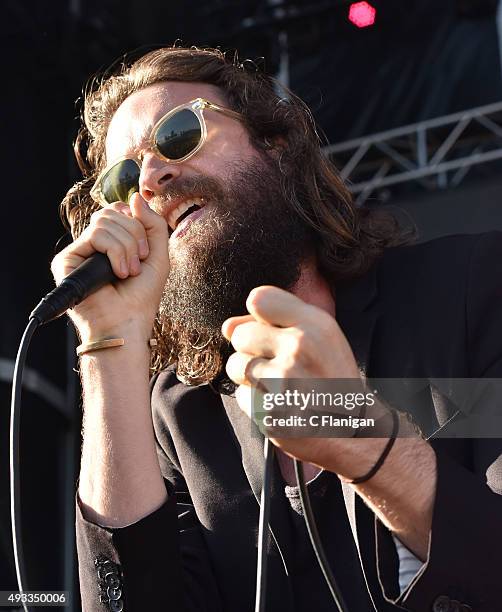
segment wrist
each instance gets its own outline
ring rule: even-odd
[[[81,343],[86,343],[115,338],[124,338],[126,343],[131,343],[140,342],[146,345],[152,336],[153,330],[153,324],[150,325],[138,319],[128,319],[130,320],[119,322],[113,322],[100,321],[86,322],[85,324],[77,325],[77,330]]]
[[[372,409],[370,413],[365,415],[373,424],[357,429],[354,436],[335,438],[331,439],[332,449],[330,471],[336,472],[343,481],[349,482],[371,472],[372,467],[376,466],[383,453],[390,453],[394,442],[389,445],[390,440],[395,440],[400,430],[400,414],[379,401]]]

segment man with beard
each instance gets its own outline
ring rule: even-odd
[[[76,238],[52,263],[57,282],[96,251],[106,253],[120,282],[102,288],[69,313],[82,340],[78,349],[84,401],[83,445],[77,509],[77,539],[84,610],[250,610],[254,600],[258,507],[263,467],[263,438],[250,418],[249,390],[260,378],[353,379],[367,377],[435,377],[498,376],[502,373],[499,283],[491,278],[488,264],[501,256],[499,236],[453,237],[427,245],[394,247],[398,230],[386,217],[355,208],[337,173],[323,157],[308,109],[293,95],[281,100],[271,79],[212,50],[171,48],[154,51],[104,81],[86,98],[85,123],[75,148],[85,179],[70,190],[62,205]],[[302,460],[323,542],[350,610],[494,610],[501,595],[496,575],[501,538],[498,458],[501,452],[499,441],[425,441],[407,417],[379,403],[370,411],[380,425],[380,438],[273,437],[278,450],[272,486],[267,601],[269,610],[334,609],[312,552],[298,506],[291,456]],[[447,425],[452,409],[436,392],[419,418],[420,424]],[[149,392],[150,365],[155,375]]]
[[[188,229],[189,240],[180,241],[179,248],[170,247],[170,271],[160,304],[160,319],[168,324],[177,345],[171,349],[175,352],[180,377],[180,366],[192,369],[196,355],[191,344],[211,346],[218,357],[214,367],[220,369],[222,362],[219,356],[227,343],[222,339],[221,324],[228,317],[241,312],[246,299],[252,289],[271,282],[278,287],[290,288],[299,280],[301,264],[306,254],[313,253],[313,237],[301,219],[291,215],[280,187],[281,175],[277,166],[269,163],[262,157],[251,162],[245,167],[237,163],[228,166],[229,177],[224,188],[221,180],[213,177],[181,178],[171,184],[169,189],[149,202],[150,207],[162,213],[173,200],[190,197],[194,193],[201,194],[207,213],[203,223],[194,223]]]

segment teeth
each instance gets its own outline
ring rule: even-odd
[[[178,222],[179,217],[184,213],[191,207],[195,205],[201,208],[204,206],[202,198],[191,198],[184,201],[175,208],[169,215],[167,221],[172,230],[176,229]]]

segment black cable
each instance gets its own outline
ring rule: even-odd
[[[272,476],[274,461],[274,447],[269,438],[265,438],[264,443],[264,450],[265,466],[263,484],[261,494],[260,507],[258,545],[257,579],[256,586],[255,612],[264,612],[266,603],[267,560],[267,556],[268,526],[269,522],[271,498],[270,497]]]
[[[344,601],[340,590],[332,573],[325,553],[319,535],[317,528],[304,478],[303,466],[299,460],[295,459],[294,464],[297,483],[299,490],[300,498],[306,525],[314,551],[318,560],[320,567],[335,603],[339,612],[348,612],[348,609]]]
[[[17,354],[13,378],[10,424],[10,499],[12,535],[14,558],[19,593],[25,592],[25,570],[22,543],[20,505],[20,472],[19,449],[20,419],[21,395],[24,366],[29,345],[32,337],[39,324],[38,319],[30,318],[22,338]],[[28,612],[27,604],[23,602],[22,604],[24,611]]]

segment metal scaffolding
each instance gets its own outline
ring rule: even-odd
[[[469,110],[395,129],[324,147],[324,152],[336,165],[356,196],[356,203],[361,205],[374,193],[390,186],[412,181],[419,183],[427,190],[458,186],[472,166],[502,159],[502,102]]]

